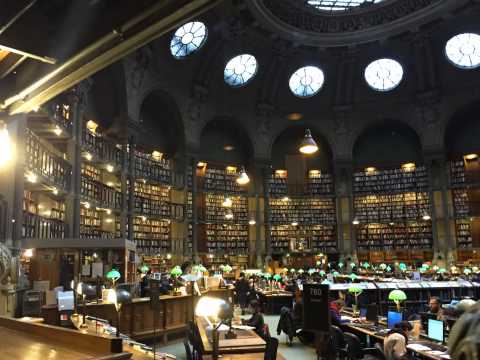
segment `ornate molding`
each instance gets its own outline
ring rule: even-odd
[[[319,11],[303,2],[296,0],[253,0],[248,3],[252,12],[257,16],[266,27],[278,33],[283,37],[292,41],[312,46],[323,46],[327,47],[352,45],[364,43],[386,38],[403,32],[418,28],[422,25],[447,14],[467,4],[470,0],[391,0],[360,9],[336,13]]]

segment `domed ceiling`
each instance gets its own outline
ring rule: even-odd
[[[451,12],[467,4],[469,0],[281,0],[253,0],[248,3],[250,8],[257,18],[269,28],[285,38],[303,45],[318,46],[344,46],[368,42],[383,39],[407,31],[411,31],[436,20]]]

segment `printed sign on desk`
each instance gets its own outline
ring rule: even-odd
[[[322,332],[329,332],[330,330],[329,294],[329,286],[320,284],[304,284],[303,287],[304,291],[303,292],[304,324],[303,328],[306,330]]]

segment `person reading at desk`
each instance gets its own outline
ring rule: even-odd
[[[384,352],[386,360],[406,360],[411,358],[408,355],[407,348],[408,340],[410,331],[413,329],[412,325],[407,321],[402,321],[397,323],[384,339]]]
[[[255,328],[255,332],[261,337],[265,339],[266,337],[267,339],[267,334],[265,334],[265,325],[264,318],[261,312],[261,308],[259,303],[255,300],[253,300],[250,304],[253,310],[253,313],[250,319],[242,320],[242,324],[245,325],[250,326]]]
[[[336,299],[338,300],[331,301],[329,306],[330,310],[331,320],[332,325],[339,326],[347,321],[342,320],[341,317],[341,311],[345,304],[344,300],[340,299]]]
[[[441,302],[439,298],[437,297],[431,297],[429,301],[429,312],[427,313],[431,314],[436,315],[436,320],[441,320],[441,321],[445,320],[443,310],[441,306]]]

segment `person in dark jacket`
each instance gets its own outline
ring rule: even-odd
[[[290,347],[292,345],[293,339],[295,335],[295,327],[294,320],[292,315],[292,311],[287,307],[282,307],[280,312],[280,316],[279,321],[277,327],[277,335],[280,335],[282,331],[288,336],[289,341],[288,343]]]
[[[265,339],[269,336],[265,332],[265,328],[264,330],[265,325],[264,318],[261,312],[261,308],[259,303],[255,300],[253,300],[250,304],[254,312],[250,318],[246,320],[242,320],[242,324],[250,326],[255,328],[255,332],[261,337]]]
[[[150,269],[149,269],[146,274],[142,278],[140,283],[141,297],[147,297],[148,295],[149,282],[152,273]]]
[[[330,308],[331,324],[340,327],[344,321],[342,321],[341,316],[341,311],[345,304],[343,300],[339,299],[331,302],[330,303]]]
[[[247,307],[248,303],[248,297],[250,289],[249,282],[245,279],[245,275],[242,271],[239,278],[235,283],[235,289],[237,297],[238,302],[242,310],[242,314],[244,313],[244,309]]]

